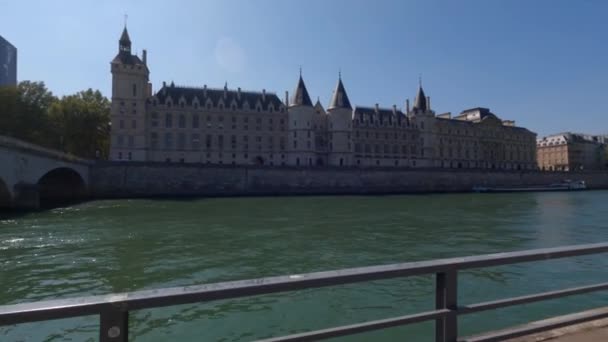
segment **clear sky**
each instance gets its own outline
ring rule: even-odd
[[[221,87],[227,82],[229,87],[277,92],[283,99],[285,90],[292,92],[297,80],[300,64],[310,94],[327,105],[341,68],[344,83],[352,103],[358,105],[403,106],[406,98],[414,98],[420,74],[434,111],[458,113],[464,109],[479,106],[488,107],[502,119],[509,119],[542,135],[566,130],[593,133],[608,133],[608,1],[567,0],[390,1],[376,0],[264,0],[172,1],[64,0],[58,1],[0,0],[0,34],[18,48],[18,80],[43,80],[55,94],[64,95],[92,87],[111,97],[110,60],[116,55],[126,12],[134,51],[148,50],[148,63],[155,92],[166,81],[182,85]]]

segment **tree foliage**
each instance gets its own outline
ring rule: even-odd
[[[65,96],[60,99],[54,96],[46,87],[43,82],[22,81],[17,87],[0,87],[0,134],[10,136],[47,147],[59,150],[86,158],[107,157],[109,150],[110,126],[110,101],[97,90],[88,89],[69,96]]]

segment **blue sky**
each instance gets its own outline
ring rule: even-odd
[[[608,1],[512,0],[415,1],[293,0],[143,1],[100,1],[70,0],[54,1],[0,0],[0,34],[19,48],[18,80],[43,80],[55,94],[64,95],[92,87],[110,97],[111,81],[109,62],[115,55],[126,12],[134,51],[147,50],[153,88],[157,91],[164,80],[184,85],[222,87],[226,81],[229,87],[277,92],[283,98],[285,90],[292,92],[297,80],[300,64],[311,96],[320,98],[324,106],[328,103],[340,69],[351,101],[358,105],[402,106],[407,98],[414,98],[420,74],[435,111],[458,113],[464,109],[477,106],[487,107],[504,119],[509,119],[542,135],[566,130],[608,134]]]

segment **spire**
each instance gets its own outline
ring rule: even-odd
[[[300,73],[299,80],[293,96],[291,100],[290,106],[313,106],[309,95],[302,77]],[[300,71],[301,73],[301,68]]]
[[[352,109],[350,102],[342,82],[341,77],[341,72],[339,72],[339,78],[338,83],[332,97],[328,110],[336,109],[339,108]]]
[[[420,81],[418,92],[415,101],[413,109],[415,111],[426,112],[428,109],[427,103],[427,99],[423,90],[422,85],[420,80],[419,83]]]
[[[123,30],[122,34],[119,40],[119,52],[123,53],[131,53],[131,43],[130,39],[125,22],[125,26]]]

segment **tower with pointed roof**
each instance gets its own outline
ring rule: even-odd
[[[318,164],[315,151],[315,140],[314,121],[316,112],[300,72],[300,76],[294,92],[289,102],[288,113],[288,157],[289,155],[288,164],[296,166],[312,166]]]
[[[131,41],[125,24],[119,40],[118,53],[111,62],[112,84],[111,125],[111,140],[110,159],[120,161],[147,161],[146,122],[146,100],[151,94],[151,86],[149,82],[149,72],[146,59],[146,50],[143,50],[142,60],[131,52]]]
[[[338,166],[346,166],[351,164],[352,154],[352,143],[351,139],[352,123],[352,107],[341,78],[340,74],[328,108],[328,133],[330,137],[329,156],[328,160],[329,165]]]
[[[430,106],[430,97],[426,96],[422,86],[422,82],[419,81],[418,91],[412,108],[408,114],[412,122],[419,131],[420,139],[418,155],[421,160],[417,163],[422,167],[435,167],[440,161],[436,160],[435,151],[435,142],[436,138],[435,129],[435,123],[436,117]]]

